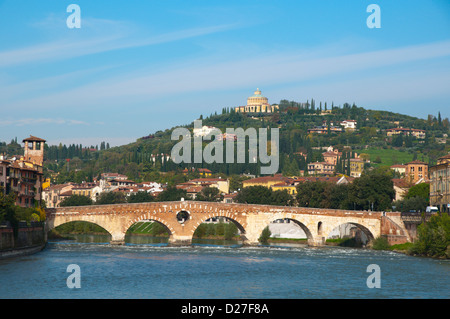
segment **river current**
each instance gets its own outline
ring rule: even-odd
[[[129,244],[121,246],[95,243],[84,243],[69,241],[49,242],[44,250],[36,254],[4,260],[0,260],[0,298],[37,299],[41,298],[136,299],[270,299],[349,298],[356,299],[395,298],[448,299],[450,295],[450,261],[408,256],[399,253],[366,249],[331,247],[315,248],[304,246],[243,247],[235,245],[194,245],[187,247],[168,247],[164,244]],[[376,273],[368,265],[377,265],[379,288],[368,287],[368,278]],[[68,283],[76,274],[80,288],[69,288]],[[68,265],[76,265],[78,272],[68,269]]]

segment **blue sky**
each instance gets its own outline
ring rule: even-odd
[[[413,1],[399,0],[299,1],[84,1],[0,1],[0,140],[9,142],[13,138],[20,140],[31,135],[45,138],[49,144],[72,144],[95,145],[105,140],[112,145],[126,144],[155,131],[193,122],[200,114],[208,115],[225,107],[243,105],[256,88],[260,88],[271,104],[286,99],[303,102],[312,99],[339,105],[348,102],[370,109],[387,110],[424,118],[429,114],[450,117],[450,0]],[[81,7],[81,29],[68,29],[66,7],[73,2]],[[373,2],[381,8],[381,29],[367,28],[367,6]]]

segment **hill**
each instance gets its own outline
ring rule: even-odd
[[[449,132],[449,119],[430,115],[427,120],[401,114],[385,111],[368,110],[347,103],[342,106],[334,106],[328,107],[326,103],[317,105],[314,99],[305,103],[283,100],[279,104],[279,111],[271,114],[243,114],[227,108],[222,109],[221,114],[214,113],[206,117],[199,115],[203,125],[217,127],[223,132],[228,128],[279,128],[279,151],[280,157],[279,172],[288,175],[299,175],[300,170],[307,171],[307,164],[323,160],[322,153],[330,146],[347,153],[348,158],[357,154],[367,154],[366,168],[373,166],[400,164],[416,159],[423,160],[433,165],[437,158],[448,153],[450,149],[446,137]],[[162,131],[152,132],[130,144],[111,148],[104,142],[99,146],[84,147],[80,145],[72,145],[46,146],[44,169],[46,177],[53,177],[53,183],[90,181],[104,172],[115,172],[127,175],[131,179],[138,181],[149,180],[173,184],[187,180],[180,172],[187,167],[198,167],[209,168],[213,173],[225,176],[245,173],[259,176],[260,164],[242,163],[220,163],[176,164],[168,158],[174,145],[179,141],[171,141],[171,135],[175,127]],[[424,131],[425,135],[421,138],[401,135],[388,136],[387,130],[399,127]],[[12,140],[10,144],[0,143],[0,152],[17,151],[17,144]],[[349,120],[355,121],[355,129],[343,129],[340,123]],[[192,132],[194,122],[183,126]],[[321,133],[314,132],[312,128],[321,128]],[[337,173],[345,173],[337,168]],[[209,143],[204,141],[203,146]]]

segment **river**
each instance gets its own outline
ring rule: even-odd
[[[215,242],[201,241],[189,247],[168,247],[164,242],[142,243],[143,239],[134,238],[130,243],[120,246],[108,244],[99,237],[94,236],[89,240],[76,240],[50,241],[44,250],[36,254],[4,260],[0,260],[0,299],[14,298],[27,299],[43,298],[124,299],[217,299],[306,299],[310,298],[341,299],[406,298],[441,299],[450,297],[450,261],[408,256],[399,253],[366,249],[331,247],[315,248],[299,245],[262,247],[243,247],[234,242]],[[66,271],[72,263],[79,267],[78,278],[81,288],[68,288],[67,279],[75,273]],[[380,284],[380,288],[369,288],[366,279],[374,273],[368,270],[368,265],[377,265],[379,269],[377,280]]]

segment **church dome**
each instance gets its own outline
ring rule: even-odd
[[[268,98],[262,96],[261,91],[259,88],[254,92],[254,95],[250,96],[247,100],[247,106],[255,106],[268,105]]]

